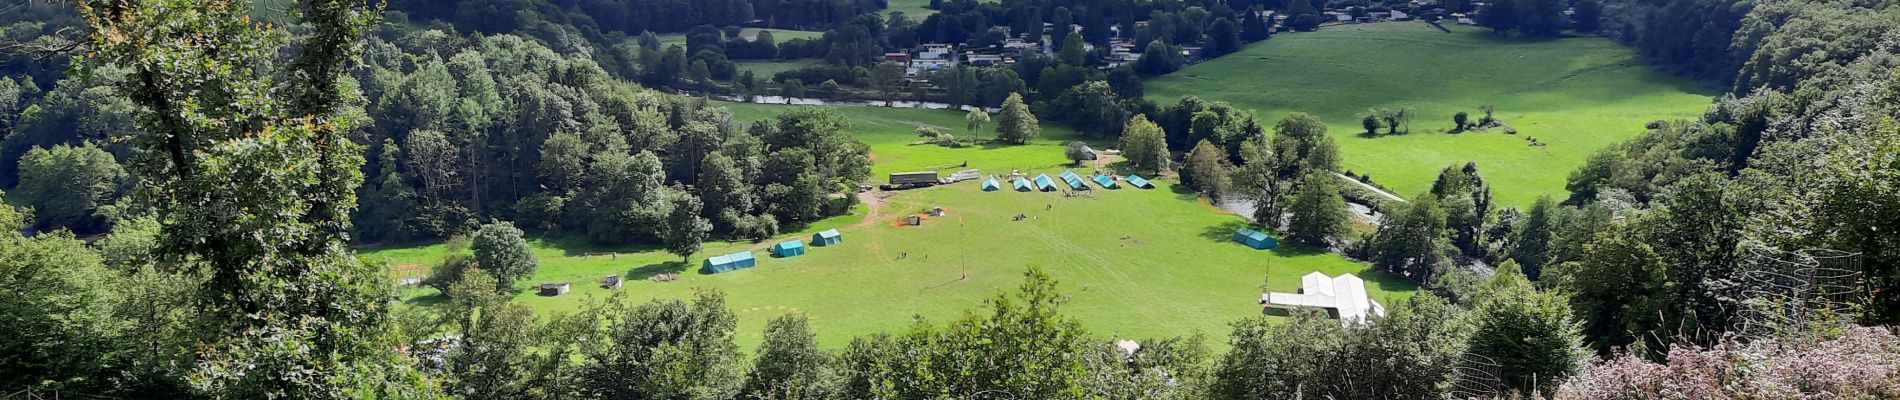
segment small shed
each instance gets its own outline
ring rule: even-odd
[[[801,240],[795,239],[776,243],[771,249],[772,253],[779,257],[791,257],[805,254],[806,250],[805,244]]]
[[[717,256],[707,258],[703,263],[702,270],[709,273],[721,273],[741,269],[755,267],[756,261],[750,251],[742,251],[733,253]]]
[[[819,246],[826,246],[841,243],[841,234],[835,229],[829,229],[815,233],[812,237],[812,245]]]
[[[549,296],[556,296],[570,292],[571,286],[569,282],[543,282],[539,288],[539,294]]]
[[[1118,185],[1112,177],[1104,175],[1098,175],[1093,178],[1099,185],[1105,188],[1112,189],[1118,188]]]
[[[1000,185],[998,181],[993,177],[987,179],[982,182],[981,187],[983,191],[995,191],[1000,189]]]
[[[1021,177],[1017,177],[1013,182],[1014,189],[1018,191],[1032,191],[1033,188],[1029,180]]]
[[[1151,189],[1154,187],[1152,183],[1142,177],[1135,175],[1129,175],[1123,179],[1137,188]]]
[[[1277,241],[1263,232],[1247,228],[1242,228],[1233,233],[1233,240],[1257,249],[1269,249],[1277,246]]]
[[[1045,174],[1040,174],[1035,178],[1034,183],[1037,189],[1043,191],[1055,191],[1059,189],[1054,185],[1054,180]]]
[[[940,207],[933,207],[930,212],[932,216],[940,217],[945,215],[945,208],[938,206]]]
[[[922,222],[921,216],[915,215],[911,215],[906,218],[906,225],[913,226],[920,226]]]
[[[608,275],[601,280],[602,287],[607,288],[617,288],[621,286],[622,280],[619,275]]]

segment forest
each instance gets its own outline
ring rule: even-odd
[[[1569,175],[1567,197],[1542,199],[1526,209],[1495,204],[1479,165],[1447,165],[1430,190],[1404,202],[1368,200],[1325,175],[1338,170],[1338,154],[1322,122],[1299,112],[1268,122],[1221,102],[1192,98],[1164,107],[1141,100],[1142,65],[1103,72],[1062,45],[1056,57],[1032,58],[1011,67],[949,70],[948,93],[961,105],[996,102],[1003,131],[1034,137],[1035,114],[1128,150],[1130,168],[1175,173],[1183,186],[1210,197],[1247,197],[1262,206],[1252,219],[1292,241],[1337,251],[1422,284],[1426,289],[1370,324],[1341,324],[1319,312],[1235,320],[1227,344],[1203,336],[1140,338],[1137,351],[1098,337],[1062,312],[1067,297],[1036,267],[1023,272],[1022,285],[974,305],[958,319],[916,320],[838,349],[816,344],[813,321],[789,314],[766,325],[763,344],[749,353],[734,342],[735,311],[710,289],[690,299],[590,302],[571,314],[538,315],[506,295],[534,264],[523,233],[583,238],[599,244],[656,246],[687,259],[705,241],[767,238],[851,210],[858,184],[872,178],[869,147],[846,132],[851,121],[823,107],[740,124],[732,110],[667,90],[722,55],[660,47],[648,34],[765,21],[764,25],[831,30],[827,55],[903,44],[884,30],[900,17],[875,14],[883,3],[853,1],[395,1],[385,7],[347,0],[297,1],[280,21],[252,19],[247,2],[233,0],[80,0],[74,4],[25,3],[0,20],[0,34],[22,51],[0,58],[0,393],[29,388],[112,398],[676,398],[677,399],[987,398],[986,399],[1542,398],[1900,398],[1900,5],[1804,0],[1762,4],[1724,0],[1608,1],[1599,28],[1652,63],[1727,91],[1698,119],[1602,128],[1644,130],[1636,139],[1602,151]],[[1058,42],[1095,41],[1099,21],[1149,21],[1152,47],[1227,40],[1193,32],[1198,22],[1155,31],[1173,19],[1211,19],[1244,37],[1234,10],[1318,8],[1303,1],[949,1],[917,25],[914,41],[964,41],[989,28],[1071,18],[1084,28]],[[441,308],[396,305],[382,265],[355,257],[356,246],[463,238],[475,255],[439,267],[429,283],[447,295]],[[1359,238],[1342,227],[1346,199],[1375,204],[1385,221]],[[1508,26],[1526,37],[1546,34],[1543,27]],[[1474,359],[1496,373],[1468,373]]]

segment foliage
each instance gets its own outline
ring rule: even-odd
[[[982,130],[983,126],[991,121],[991,117],[987,112],[980,108],[973,108],[966,112],[965,118],[966,124],[966,131],[975,132]]]
[[[661,235],[669,253],[680,256],[683,262],[693,254],[701,251],[702,245],[712,230],[711,222],[701,216],[702,206],[700,199],[682,191],[669,191],[673,200],[671,211],[665,219]]]
[[[511,223],[506,221],[496,221],[483,225],[475,231],[470,246],[475,264],[493,273],[496,278],[497,290],[512,290],[517,280],[531,277],[539,266],[539,261],[524,238],[522,232]]]
[[[1201,335],[1183,338],[1179,337],[1164,339],[1132,340],[1138,347],[1131,351],[1119,346],[1120,343],[1102,343],[1081,356],[1088,365],[1089,379],[1087,385],[1094,398],[1127,400],[1140,399],[1206,399],[1207,378],[1210,371],[1207,364],[1208,350]]]
[[[1164,131],[1143,115],[1136,115],[1129,119],[1120,142],[1123,157],[1127,159],[1129,167],[1137,172],[1156,173],[1169,169],[1170,157]]]
[[[1064,146],[1064,153],[1066,158],[1070,160],[1072,165],[1079,165],[1083,161],[1089,160],[1095,158],[1093,152],[1085,142],[1077,141],[1073,141]]]
[[[1188,154],[1181,170],[1181,178],[1182,184],[1212,198],[1218,199],[1224,192],[1228,184],[1228,176],[1232,167],[1228,164],[1226,151],[1202,139]]]
[[[0,345],[0,384],[13,388],[41,385],[79,389],[105,388],[116,365],[109,356],[115,353],[122,324],[112,310],[118,296],[109,288],[117,276],[102,265],[100,256],[87,249],[83,243],[66,233],[49,234],[26,238],[13,228],[0,230],[0,279],[11,289],[0,294],[0,333],[10,338]],[[8,206],[0,205],[0,213],[15,212]],[[4,222],[19,223],[17,218],[0,218]]]
[[[598,327],[585,334],[590,339],[582,343],[581,362],[576,382],[585,396],[599,398],[650,398],[705,399],[729,398],[738,391],[743,380],[745,368],[737,348],[731,340],[736,317],[726,308],[723,293],[701,292],[690,303],[677,299],[652,301],[635,307],[617,299],[587,311],[584,326]]]
[[[1487,357],[1499,364],[1499,378],[1505,389],[1521,393],[1548,392],[1576,371],[1585,357],[1577,325],[1571,318],[1573,312],[1562,295],[1549,292],[1538,292],[1519,271],[1502,270],[1485,285],[1478,295],[1471,316],[1473,330],[1467,342],[1471,353]]]
[[[1684,398],[1734,398],[1755,397],[1789,399],[1859,398],[1882,398],[1900,395],[1900,342],[1888,328],[1846,326],[1835,336],[1816,342],[1782,343],[1770,341],[1744,344],[1730,341],[1708,348],[1686,345],[1671,347],[1664,362],[1652,362],[1637,354],[1623,353],[1609,359],[1596,361],[1583,369],[1554,392],[1557,398],[1583,400],[1641,398],[1668,396]]]
[[[1416,197],[1406,206],[1389,214],[1369,241],[1368,248],[1370,261],[1378,268],[1423,282],[1431,282],[1439,263],[1446,261],[1444,234],[1446,230],[1446,214],[1436,197],[1427,193]]]
[[[116,208],[113,204],[125,189],[126,174],[110,153],[90,144],[79,146],[58,145],[49,149],[36,147],[19,160],[20,181],[13,194],[16,199],[33,208],[37,220],[34,226],[37,230],[67,229],[79,234],[96,234],[104,231]]]
[[[909,330],[897,335],[877,335],[855,340],[843,356],[846,398],[970,398],[999,396],[1013,398],[1071,399],[1084,398],[1088,372],[1080,355],[1087,351],[1082,329],[1077,322],[1058,313],[1064,298],[1055,291],[1055,282],[1038,270],[1029,270],[1017,296],[998,294],[986,303],[993,310],[985,317],[973,312],[938,329],[920,321]]]
[[[126,70],[87,68],[82,71],[124,78],[117,87],[144,111],[134,146],[141,150],[132,170],[167,234],[160,254],[186,270],[204,271],[210,278],[199,286],[199,348],[203,352],[189,378],[193,390],[210,397],[387,398],[426,397],[431,389],[390,352],[386,340],[386,286],[372,269],[355,261],[343,243],[361,179],[362,149],[347,137],[358,121],[348,112],[343,74],[361,36],[378,12],[346,0],[299,2],[292,13],[310,28],[293,40],[242,17],[247,7],[223,1],[98,1],[78,4],[91,28],[88,65],[118,65]],[[272,63],[283,44],[291,44],[287,61]]]
[[[1439,385],[1450,377],[1452,361],[1459,349],[1462,332],[1455,320],[1456,309],[1430,295],[1421,295],[1396,305],[1389,316],[1366,323],[1344,325],[1316,311],[1299,312],[1284,324],[1270,324],[1266,318],[1250,318],[1234,324],[1233,349],[1224,356],[1215,372],[1211,398],[1230,399],[1297,398],[1308,396],[1323,398],[1440,398]]]
[[[839,372],[834,369],[834,357],[818,346],[808,318],[796,313],[773,318],[766,326],[764,339],[752,368],[746,378],[744,387],[740,393],[740,398],[797,400],[836,398],[841,382]]]
[[[1663,319],[1681,313],[1665,309],[1671,304],[1678,304],[1668,289],[1670,285],[1664,261],[1650,246],[1636,238],[1635,227],[1619,226],[1598,234],[1586,248],[1586,257],[1580,261],[1567,262],[1556,267],[1552,278],[1570,298],[1570,302],[1592,347],[1600,353],[1609,353],[1610,349],[1633,345],[1640,340],[1647,345],[1655,346],[1668,332],[1663,331]]]
[[[1031,112],[1019,94],[1012,93],[1004,102],[1002,108],[996,117],[998,139],[1006,143],[1023,144],[1035,139],[1040,133],[1040,124],[1036,116]]]
[[[1288,223],[1288,240],[1298,243],[1324,248],[1328,247],[1331,240],[1346,233],[1351,218],[1344,199],[1339,193],[1337,178],[1325,172],[1309,172],[1300,183],[1300,193],[1294,197],[1289,206],[1291,217]]]
[[[1467,256],[1483,256],[1485,239],[1482,235],[1494,212],[1492,202],[1491,189],[1480,174],[1476,162],[1468,162],[1462,168],[1444,167],[1430,192],[1445,206],[1447,214],[1447,226],[1452,244]]]

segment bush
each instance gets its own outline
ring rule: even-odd
[[[1680,346],[1670,349],[1664,363],[1650,362],[1635,354],[1621,353],[1610,359],[1597,361],[1563,384],[1556,392],[1557,398],[1579,400],[1650,398],[1723,398],[1822,399],[1900,398],[1900,338],[1887,328],[1848,326],[1838,336],[1812,343],[1793,343],[1765,340],[1744,345],[1731,341],[1706,349],[1693,346]]]
[[[473,258],[457,254],[449,256],[439,263],[432,267],[429,276],[424,280],[424,284],[447,294],[449,286],[461,280],[464,271],[475,264]]]

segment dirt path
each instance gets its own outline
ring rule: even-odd
[[[1379,188],[1337,172],[1332,173],[1340,178],[1353,183],[1395,201],[1402,203],[1410,203],[1406,199]]]
[[[891,197],[897,196],[897,192],[883,191],[867,191],[856,194],[860,202],[867,205],[867,215],[859,222],[850,226],[849,228],[861,228],[875,225],[884,218],[885,207]]]

